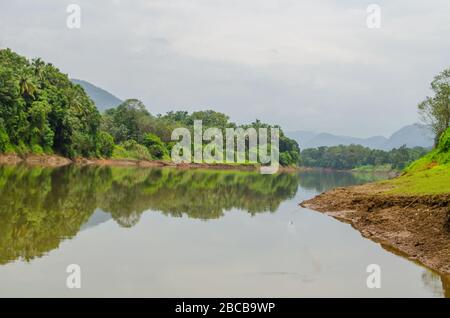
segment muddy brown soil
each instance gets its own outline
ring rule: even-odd
[[[17,164],[23,161],[23,159],[18,156],[14,154],[1,154],[0,157],[0,164]]]
[[[67,165],[72,163],[72,160],[61,156],[55,155],[33,155],[19,156],[15,154],[0,154],[0,164],[13,165],[23,163],[32,166],[60,167],[61,166]]]
[[[72,164],[81,165],[104,166],[135,167],[171,167],[179,169],[207,169],[228,170],[251,171],[259,171],[259,165],[245,164],[247,165],[231,164],[225,164],[215,163],[211,164],[205,163],[188,163],[176,164],[170,161],[156,160],[144,160],[122,159],[101,159],[77,158],[73,160],[57,155],[33,155],[19,156],[15,154],[0,154],[0,165],[15,165],[20,163],[33,166],[54,167],[58,167]],[[295,172],[300,170],[298,167],[283,167],[279,166],[278,172]]]
[[[158,160],[143,160],[121,159],[94,159],[78,158],[74,160],[74,164],[83,165],[89,165],[112,166],[125,166],[148,167],[172,167],[180,169],[209,169],[232,170],[238,170],[253,171],[258,169],[258,165],[242,165],[220,164],[194,163],[186,163],[176,164],[172,162],[168,161]]]
[[[371,184],[335,189],[319,195],[312,199],[304,201],[299,205],[307,208],[322,212],[344,222],[350,223],[353,227],[360,231],[363,236],[369,238],[398,253],[408,258],[446,275],[450,274],[450,194],[417,196],[395,195],[386,194],[387,185]]]

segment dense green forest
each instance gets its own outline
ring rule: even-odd
[[[339,169],[351,169],[369,167],[387,166],[387,169],[391,169],[402,170],[412,162],[425,155],[430,150],[422,147],[408,148],[402,147],[386,151],[372,149],[358,145],[351,145],[345,146],[341,145],[339,146],[314,148],[302,150],[301,155],[301,165],[309,167],[317,167]]]
[[[1,49],[0,57],[0,153],[15,153],[22,155],[29,153],[42,154],[60,154],[71,158],[80,157],[105,157],[143,159],[169,159],[170,152],[174,143],[171,139],[171,133],[175,128],[182,127],[192,129],[194,120],[203,120],[203,127],[232,128],[240,127],[247,128],[272,127],[257,120],[249,125],[237,125],[229,120],[228,115],[210,110],[190,113],[184,111],[170,112],[164,115],[152,115],[143,103],[135,99],[126,100],[120,105],[101,114],[81,86],[72,83],[67,75],[60,72],[56,67],[37,58],[30,61],[8,49]],[[285,136],[280,128],[280,144],[279,149],[281,165],[298,165],[300,151],[297,143]]]
[[[201,111],[194,112],[190,114],[185,111],[172,111],[165,114],[154,116],[147,111],[145,105],[138,100],[130,99],[125,101],[117,107],[112,109],[106,110],[102,117],[101,124],[101,131],[106,132],[111,135],[117,144],[114,148],[112,156],[116,158],[125,157],[135,157],[139,159],[146,159],[150,158],[163,159],[167,159],[175,142],[171,140],[171,134],[174,129],[180,127],[185,127],[193,131],[194,120],[202,120],[203,129],[214,127],[221,129],[225,138],[225,128],[249,128],[276,127],[280,129],[280,142],[279,146],[280,158],[280,164],[285,166],[290,165],[297,165],[299,161],[300,150],[296,141],[287,138],[279,126],[273,126],[263,123],[258,120],[248,125],[238,125],[230,121],[229,117],[222,113],[211,110]]]
[[[72,84],[67,76],[63,74],[53,65],[45,62],[38,58],[30,61],[8,49],[2,49],[0,55],[0,152],[15,152],[22,154],[30,152],[37,153],[51,153],[55,152],[69,157],[82,156],[96,156],[99,152],[97,146],[102,138],[99,131],[101,117],[94,104],[80,86]]]

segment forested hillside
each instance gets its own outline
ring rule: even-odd
[[[97,145],[100,138],[98,129],[100,124],[100,115],[93,103],[81,87],[72,83],[66,75],[61,73],[56,67],[37,58],[30,61],[8,49],[2,49],[0,55],[0,152],[16,152],[20,154],[29,152],[40,153],[49,153],[56,152],[68,157],[83,156],[97,156]]]
[[[152,115],[141,101],[134,99],[126,100],[115,108],[107,110],[104,114],[100,114],[94,103],[81,86],[72,82],[67,75],[60,72],[56,67],[37,58],[30,61],[8,49],[1,49],[0,57],[0,153],[15,153],[22,155],[30,153],[41,154],[60,154],[67,157],[105,157],[143,159],[170,159],[169,155],[174,142],[170,140],[173,129],[180,127],[192,129],[194,120],[202,120],[204,128],[215,127],[221,129],[238,127],[227,115],[211,110],[190,113],[183,111],[169,112],[165,115]],[[280,127],[280,164],[285,165],[294,165],[298,164],[300,151],[297,142],[286,137]],[[257,120],[251,124],[238,126],[245,128],[272,127]]]

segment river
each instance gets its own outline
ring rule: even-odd
[[[380,178],[373,175],[314,171],[268,175],[238,171],[155,169],[68,166],[58,169],[18,166],[2,166],[0,170],[0,297],[255,297],[441,297],[450,295],[450,280],[387,250],[378,244],[364,238],[350,226],[320,213],[299,207],[298,203],[333,187],[365,183]],[[366,281],[370,274],[366,270],[371,263],[380,267],[381,288],[368,288]],[[80,271],[79,279],[81,288],[68,288],[67,279],[71,274],[66,271],[70,264],[76,264]]]

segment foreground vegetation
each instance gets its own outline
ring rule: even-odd
[[[393,187],[390,193],[418,195],[431,194],[446,194],[450,193],[450,68],[447,68],[436,76],[431,83],[431,88],[435,95],[427,98],[418,105],[419,111],[424,122],[431,127],[435,134],[435,149],[406,168],[403,175],[385,183]]]
[[[168,159],[174,143],[171,139],[171,133],[175,128],[184,127],[192,130],[194,120],[203,120],[203,128],[216,127],[220,129],[241,127],[246,128],[272,127],[257,120],[249,125],[236,125],[224,114],[210,110],[191,113],[183,111],[169,112],[165,115],[152,115],[141,101],[134,99],[129,99],[116,108],[107,110],[104,114],[100,114],[94,103],[87,95],[81,86],[72,83],[67,75],[62,73],[54,66],[39,59],[28,60],[8,49],[1,49],[0,57],[0,153],[16,153],[22,156],[29,153],[42,154],[60,154],[69,158],[86,157],[145,159]],[[297,142],[286,137],[280,128],[280,164],[285,166],[298,164],[300,151]]]
[[[384,182],[386,184],[393,186],[393,190],[389,191],[392,193],[403,194],[431,194],[450,193],[450,129],[449,127],[441,137],[438,146],[432,151],[425,156],[416,161],[406,168],[403,175],[397,178]]]

